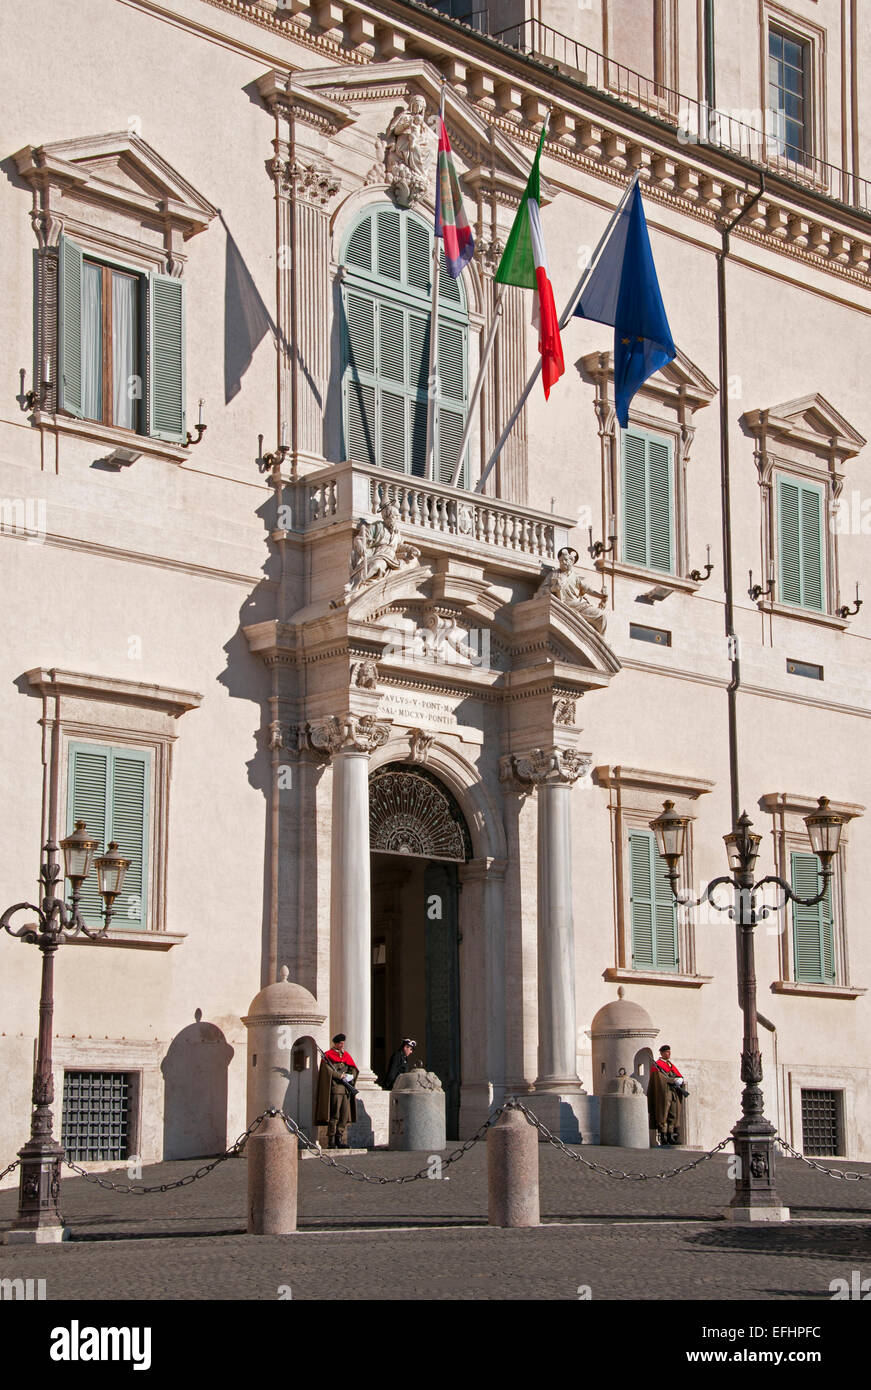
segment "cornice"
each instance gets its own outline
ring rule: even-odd
[[[628,767],[601,765],[594,769],[596,779],[602,786],[620,789],[629,787],[678,795],[694,799],[713,790],[715,781],[666,772],[660,772]]]
[[[326,0],[291,0],[292,17],[280,17],[247,0],[202,0],[205,4],[243,17],[341,63],[362,66],[410,56],[434,63],[451,87],[469,98],[482,119],[517,144],[535,147],[548,107],[552,108],[551,126],[556,138],[546,142],[546,156],[620,186],[639,168],[646,196],[719,230],[721,220],[731,215],[758,181],[759,166],[708,146],[692,145],[692,154],[679,142],[677,128],[647,112],[635,111],[608,94],[584,85],[529,56],[512,50],[454,20],[408,0],[377,9],[357,3],[333,4]],[[736,228],[732,236],[769,249],[863,286],[868,285],[871,262],[871,217],[813,188],[787,184],[774,169],[766,169],[768,186],[749,223]]]
[[[201,706],[203,694],[159,686],[84,673],[39,667],[28,671],[24,674],[30,686],[45,696],[54,698],[64,696],[98,700],[147,708],[176,717]]]

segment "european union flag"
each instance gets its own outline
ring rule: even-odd
[[[657,279],[639,187],[636,183],[625,206],[618,214],[612,231],[573,311],[574,315],[615,326],[614,362],[616,409],[620,426],[628,426],[628,409],[633,396],[646,379],[674,358],[676,354]]]

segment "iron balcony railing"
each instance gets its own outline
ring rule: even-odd
[[[533,18],[489,34],[494,40],[540,62],[548,64],[566,76],[659,119],[675,129],[679,141],[689,146],[696,144],[723,151],[769,169],[787,179],[867,213],[871,211],[871,183],[800,148],[786,138],[782,114],[775,110],[745,110],[735,113],[719,110],[667,87],[590,48]],[[482,23],[480,32],[488,32]]]

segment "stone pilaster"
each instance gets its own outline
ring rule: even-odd
[[[279,270],[285,261],[288,280],[292,276],[294,301],[291,306],[291,320],[296,348],[287,364],[289,418],[292,422],[291,442],[295,449],[292,463],[324,465],[324,416],[330,374],[329,335],[332,316],[330,301],[328,203],[339,190],[339,183],[328,170],[302,156],[291,161],[284,168],[283,182],[289,193],[287,210],[288,240],[286,247],[279,247]]]
[[[462,942],[463,987],[461,994],[463,1051],[460,1133],[464,1136],[473,1134],[488,1115],[491,1105],[501,1103],[505,1093],[506,1053],[505,900],[504,890],[507,861],[488,858],[470,860],[459,869],[461,887],[460,926]]]

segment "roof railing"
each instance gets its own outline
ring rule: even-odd
[[[675,129],[679,142],[719,150],[767,168],[790,181],[867,213],[871,212],[871,182],[838,167],[797,146],[788,136],[784,114],[774,109],[741,110],[739,114],[720,110],[645,76],[532,18],[489,34],[491,38],[552,68],[572,79],[659,119]]]

